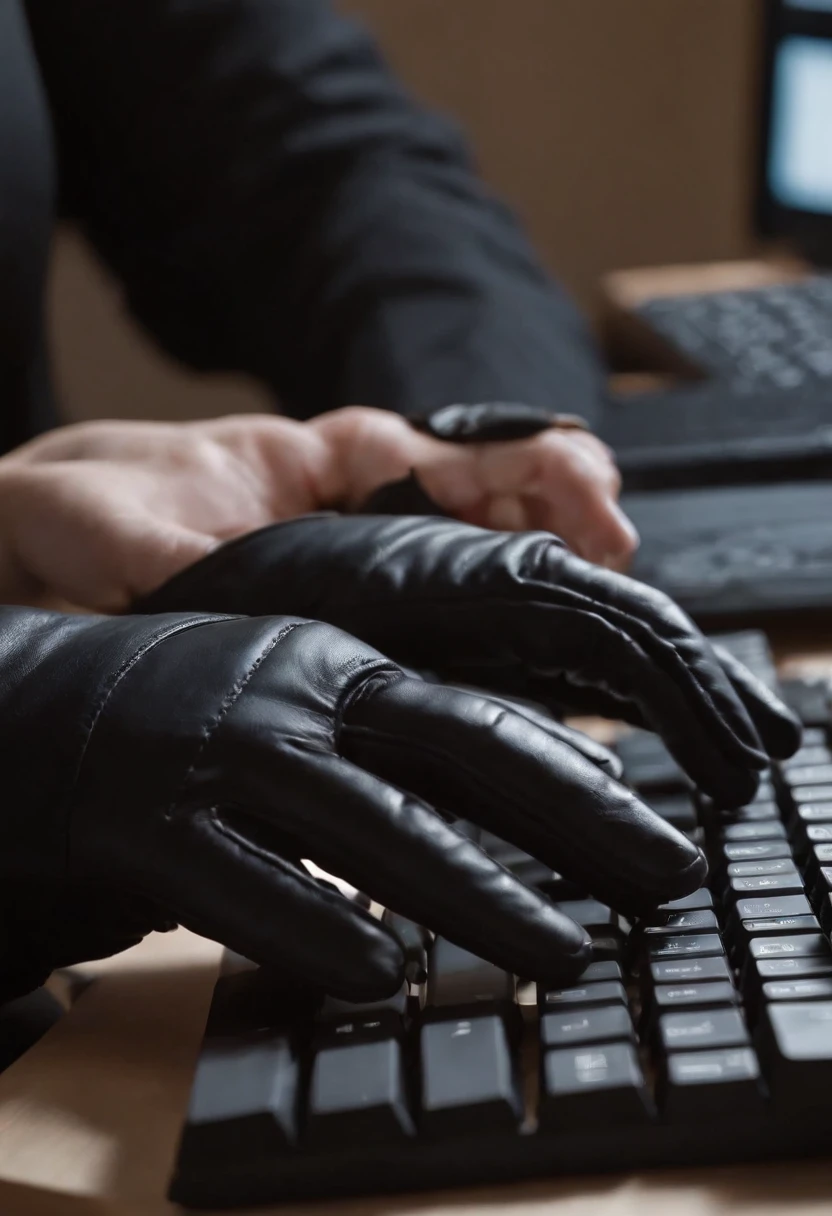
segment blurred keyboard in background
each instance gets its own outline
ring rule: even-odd
[[[631,307],[626,313],[627,347],[632,358],[644,358],[652,369],[671,373],[678,382],[669,389],[618,398],[608,411],[603,436],[616,451],[628,490],[724,485],[832,477],[832,275],[813,275],[791,282],[744,290],[658,296]]]
[[[623,504],[643,538],[631,573],[671,595],[700,622],[746,618],[750,615],[832,608],[832,275],[816,274],[752,289],[695,291],[631,301],[614,276],[610,288],[610,322],[621,350],[637,362],[676,377],[671,388],[617,398],[610,407],[602,436],[615,449],[624,480]]]
[[[489,852],[588,928],[596,960],[576,984],[561,990],[537,989],[400,918],[388,916],[408,948],[410,985],[388,1001],[362,1007],[319,998],[230,955],[216,989],[171,1192],[177,1202],[204,1208],[493,1181],[535,1175],[790,1157],[827,1153],[832,1099],[832,771],[828,684],[791,681],[783,690],[808,727],[802,749],[790,762],[765,776],[753,804],[726,812],[699,796],[659,740],[643,732],[628,733],[619,743],[627,780],[657,812],[703,844],[711,862],[710,886],[635,925],[507,842],[466,827]],[[764,635],[744,633],[723,640],[769,684],[775,679]]]

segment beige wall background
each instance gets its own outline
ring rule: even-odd
[[[467,127],[485,176],[518,211],[548,264],[591,310],[600,274],[612,268],[742,256],[753,245],[749,219],[753,142],[753,107],[761,0],[342,0],[342,7],[365,19],[376,31],[394,64],[418,96],[456,116]],[[51,298],[51,318],[59,384],[69,417],[189,418],[268,406],[261,392],[240,381],[189,376],[156,352],[123,315],[117,290],[69,232],[57,243]]]

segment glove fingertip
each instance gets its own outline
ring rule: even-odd
[[[575,951],[568,953],[564,951],[552,952],[540,965],[534,978],[541,984],[550,988],[568,985],[578,980],[593,959],[592,939],[587,932],[583,929],[583,940]]]
[[[724,768],[717,779],[712,780],[699,776],[698,781],[699,788],[712,799],[720,808],[725,810],[736,809],[747,805],[753,801],[759,789],[763,764],[759,770],[735,768],[728,773]]]
[[[799,750],[802,740],[803,727],[798,717],[784,706],[780,712],[769,721],[758,725],[764,744],[770,756],[774,759],[780,761],[789,759]]]
[[[362,958],[354,960],[352,967],[339,969],[339,975],[330,979],[325,986],[328,994],[339,999],[355,1002],[367,1002],[384,1000],[396,994],[404,985],[406,962],[405,953],[398,939],[392,934],[380,928],[379,933],[366,943]]]

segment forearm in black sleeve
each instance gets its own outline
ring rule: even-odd
[[[597,419],[603,392],[603,370],[582,321],[564,295],[545,275],[514,219],[479,183],[455,130],[413,104],[388,71],[372,41],[358,26],[336,15],[328,0],[118,0],[28,0],[28,9],[57,127],[64,199],[122,283],[132,310],[168,351],[197,369],[246,371],[271,385],[286,410],[301,417],[356,401],[413,414],[454,401],[509,399]]]

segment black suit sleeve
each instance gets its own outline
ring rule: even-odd
[[[597,420],[603,394],[603,370],[579,315],[540,267],[514,219],[480,184],[456,130],[417,106],[398,85],[362,27],[337,15],[328,0],[52,0],[28,0],[27,8],[56,126],[64,203],[120,280],[133,312],[171,354],[199,369],[248,372],[270,385],[286,410],[301,418],[354,401],[413,414],[457,400],[517,400]]]

